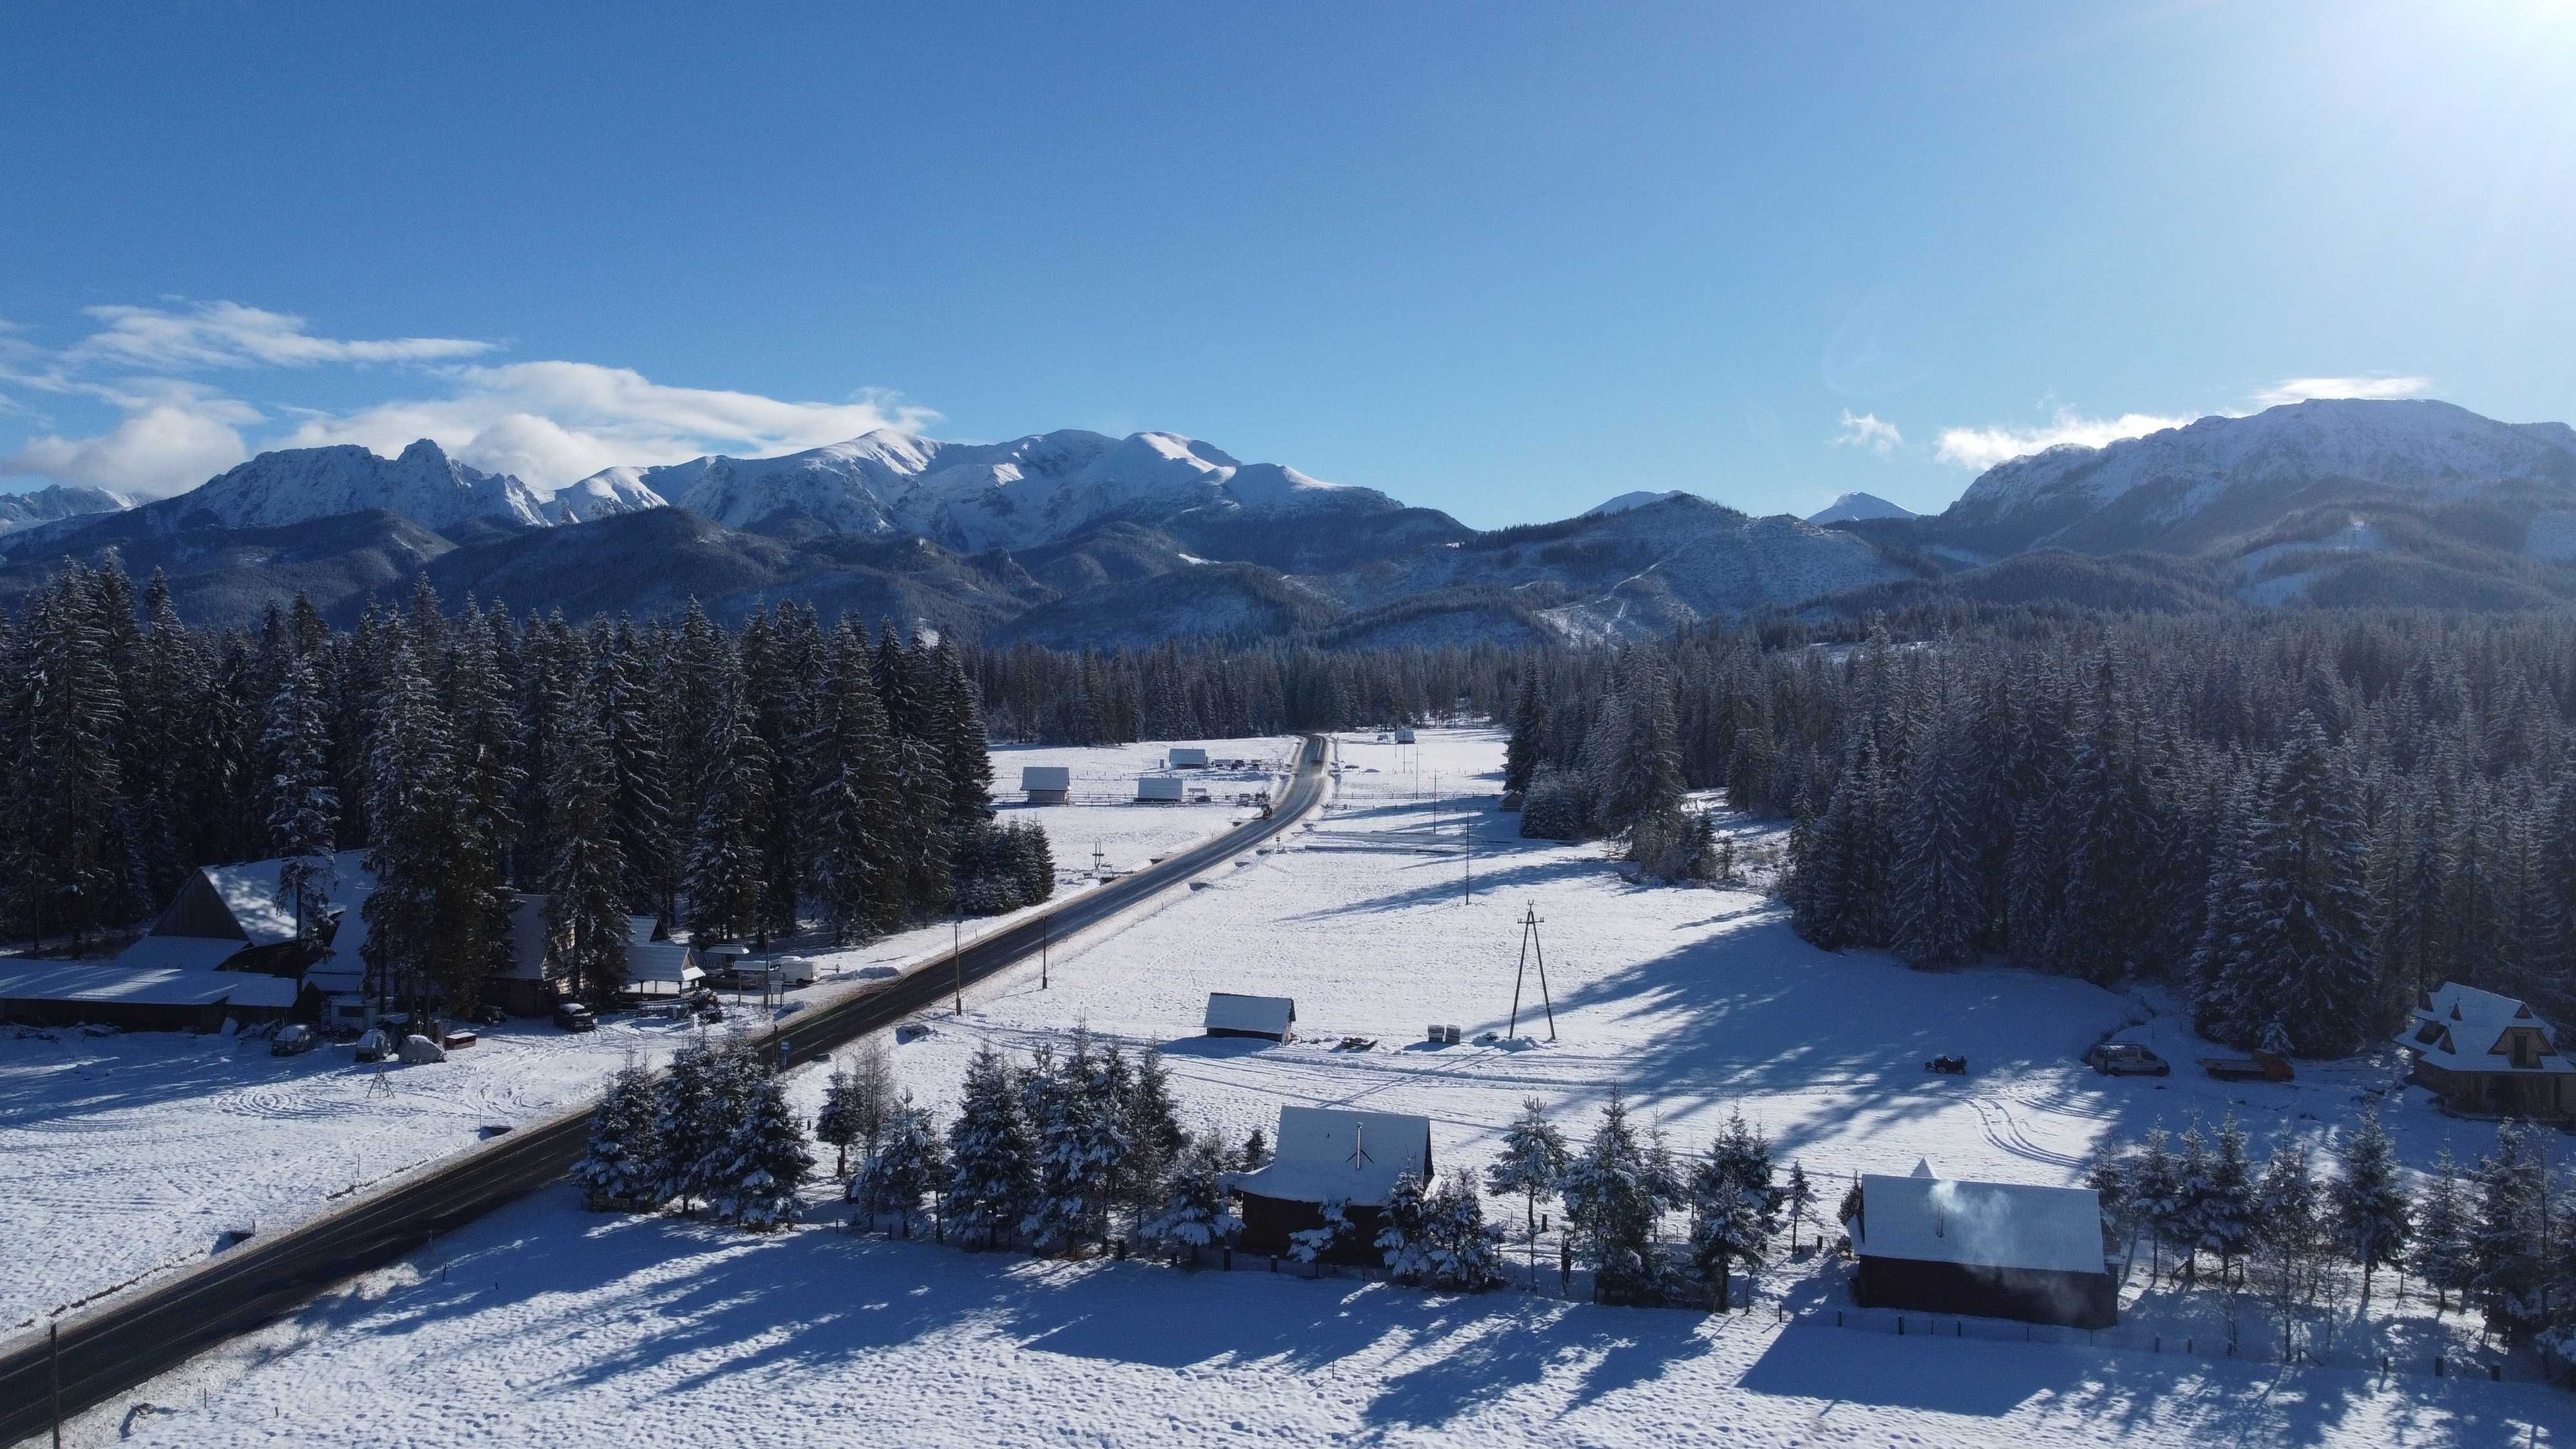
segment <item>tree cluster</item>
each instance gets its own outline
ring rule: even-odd
[[[674,1202],[691,1215],[703,1208],[718,1220],[756,1231],[775,1231],[791,1224],[799,1217],[798,1192],[814,1166],[802,1123],[788,1110],[781,1085],[769,1069],[768,1054],[742,1042],[716,1049],[693,1045],[680,1051],[658,1080],[633,1063],[615,1075],[592,1117],[586,1149],[571,1174],[594,1210],[653,1211]]]
[[[1722,789],[1737,809],[1793,820],[1783,892],[1800,933],[1823,947],[1883,947],[1926,967],[1994,957],[2103,982],[2159,978],[2185,992],[2205,1033],[2250,1048],[2271,1037],[2303,1055],[2340,1055],[2394,1028],[2418,995],[2451,979],[2520,998],[2563,1020],[2576,1010],[2576,620],[2318,611],[2162,617],[2017,612],[1905,641],[1881,627],[1847,644],[1816,645],[1800,630],[1691,630],[1668,646],[1533,657],[1514,707],[1507,786],[1529,788],[1525,829],[1555,834],[1569,827],[1527,812],[1589,813],[1592,832],[1615,832],[1643,783],[1664,779],[1661,719],[1669,713],[1679,786]]]

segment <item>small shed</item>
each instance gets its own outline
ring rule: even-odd
[[[1067,802],[1070,782],[1068,766],[1024,766],[1021,773],[1021,787],[1031,805],[1061,805]]]
[[[1148,775],[1138,778],[1135,800],[1139,802],[1178,803],[1183,799],[1183,781],[1177,775]]]
[[[1920,1160],[1909,1176],[1863,1175],[1860,1211],[1849,1221],[1858,1266],[1854,1297],[1865,1306],[2012,1319],[2092,1329],[2116,1324],[2117,1287],[2106,1262],[2098,1197],[2092,1189],[1940,1179]]]
[[[1401,745],[1416,743],[1415,731],[1410,728],[1399,728],[1395,733],[1394,742]]]
[[[1396,1180],[1407,1171],[1429,1183],[1434,1170],[1428,1117],[1319,1108],[1282,1107],[1276,1137],[1276,1156],[1260,1170],[1227,1175],[1226,1186],[1240,1198],[1244,1230],[1239,1244],[1249,1252],[1284,1256],[1294,1233],[1321,1225],[1323,1204],[1340,1200],[1353,1231],[1334,1257],[1337,1261],[1376,1262],[1379,1255],[1373,1246]]]
[[[1173,746],[1167,750],[1166,764],[1169,769],[1206,768],[1210,762],[1206,748]]]
[[[629,917],[629,939],[626,951],[627,992],[640,997],[679,997],[694,991],[703,983],[705,975],[694,948],[659,935],[657,920],[649,916]]]
[[[1265,1039],[1284,1043],[1294,1038],[1295,1006],[1292,998],[1215,992],[1210,994],[1205,1013],[1205,1035],[1209,1037],[1244,1037]]]

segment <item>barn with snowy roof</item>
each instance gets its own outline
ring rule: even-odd
[[[1324,1204],[1339,1201],[1352,1228],[1336,1261],[1377,1262],[1373,1245],[1397,1179],[1409,1171],[1428,1184],[1434,1170],[1428,1117],[1324,1108],[1282,1107],[1272,1162],[1257,1170],[1227,1175],[1226,1185],[1239,1197],[1244,1228],[1239,1245],[1248,1252],[1286,1255],[1292,1234],[1322,1225]]]
[[[2092,1328],[2110,1327],[2117,1322],[2117,1287],[2105,1255],[2098,1195],[2091,1189],[1942,1179],[1920,1159],[1909,1176],[1863,1175],[1859,1208],[1848,1224],[1858,1268],[1853,1292],[1861,1305]]]

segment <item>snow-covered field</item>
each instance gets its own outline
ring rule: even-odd
[[[261,1042],[172,1032],[93,1037],[69,1030],[24,1034],[0,1027],[0,1269],[0,1334],[13,1333],[61,1308],[205,1259],[232,1232],[275,1232],[481,1140],[487,1127],[523,1127],[585,1102],[629,1053],[659,1063],[694,1029],[639,1017],[611,1017],[593,1034],[566,1036],[540,1020],[485,1029],[480,1044],[439,1065],[375,1067],[356,1065],[346,1044],[279,1059]],[[1048,831],[1065,891],[1087,885],[1096,842],[1113,872],[1130,870],[1248,817],[1230,805],[1026,807],[1017,786],[1021,764],[1067,765],[1078,801],[1086,793],[1124,791],[1161,760],[1165,745],[995,750],[996,797],[1005,819],[1037,820]],[[947,949],[952,933],[944,923],[839,952],[815,949],[819,982],[789,999],[807,1004],[853,988],[860,968],[913,962]],[[1222,803],[1237,793],[1280,788],[1271,766],[1294,759],[1296,738],[1204,742],[1213,758],[1254,761],[1247,769],[1190,771]],[[966,922],[968,942],[1008,919]]]
[[[2576,1440],[2576,1399],[2536,1385],[1864,1332],[1777,1321],[1777,1307],[1826,1305],[1838,1270],[1811,1260],[1773,1270],[1752,1316],[1600,1308],[1511,1293],[1460,1301],[1364,1282],[1049,1262],[850,1237],[819,1187],[816,1222],[776,1240],[673,1220],[586,1216],[558,1188],[85,1418],[82,1435],[198,1445],[334,1438],[367,1443],[515,1442],[610,1435],[641,1444],[856,1442],[1101,1443],[1485,1439],[1516,1443],[2547,1444]],[[2306,1066],[2296,1084],[2217,1084],[2191,1068],[2200,1047],[2156,1000],[2002,969],[1920,974],[1877,955],[1818,953],[1751,892],[1650,888],[1627,881],[1597,847],[1524,842],[1492,804],[1502,740],[1492,731],[1426,732],[1418,749],[1347,738],[1335,807],[1276,851],[1248,854],[1140,919],[1094,933],[1056,956],[1046,990],[1031,969],[988,983],[893,1056],[901,1083],[947,1112],[967,1058],[985,1041],[1019,1053],[1074,1029],[1168,1053],[1187,1122],[1239,1138],[1287,1104],[1343,1104],[1429,1115],[1440,1165],[1481,1166],[1524,1097],[1537,1095],[1578,1140],[1614,1085],[1688,1152],[1738,1108],[1820,1181],[1828,1209],[1850,1171],[1904,1171],[1921,1155],[1947,1175],[2065,1184],[2098,1142],[2235,1108],[2262,1151],[2276,1131],[2326,1136],[2384,1098],[2394,1060]],[[1292,994],[1304,1040],[1284,1046],[1198,1036],[1209,990]],[[2389,1104],[2403,1156],[2422,1168],[2445,1141],[2469,1157],[2490,1138],[2406,1093]],[[2178,1063],[2170,1079],[2105,1079],[2075,1064],[2085,1046],[2115,1030]],[[2214,1296],[2143,1291],[2141,1269],[2123,1312],[2130,1325],[2204,1333]],[[1555,1040],[1531,971],[1514,1040],[1475,1044],[1505,1030],[1527,912],[1540,917]],[[2408,1351],[2475,1331],[2410,1305]],[[1475,821],[1474,897],[1464,899],[1461,819]],[[792,1085],[800,1111],[818,1104],[822,1073],[808,1068]],[[1967,1078],[1926,1074],[1926,1057],[1968,1056]],[[1468,1045],[1423,1045],[1432,1022],[1461,1025]],[[2350,1342],[2388,1341],[2385,1317],[2352,1326]]]

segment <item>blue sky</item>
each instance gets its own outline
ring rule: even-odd
[[[612,463],[784,451],[894,423],[976,440],[1062,427],[1170,430],[1494,525],[1561,516],[1628,489],[1686,488],[1757,512],[1810,512],[1850,488],[1936,509],[1999,456],[2302,395],[2427,395],[2515,421],[2576,416],[2576,7],[2559,0],[2414,4],[1687,5],[988,7],[278,6],[199,3],[13,6],[0,95],[0,488],[73,480],[166,494],[266,446],[433,436],[471,461],[552,485]]]

